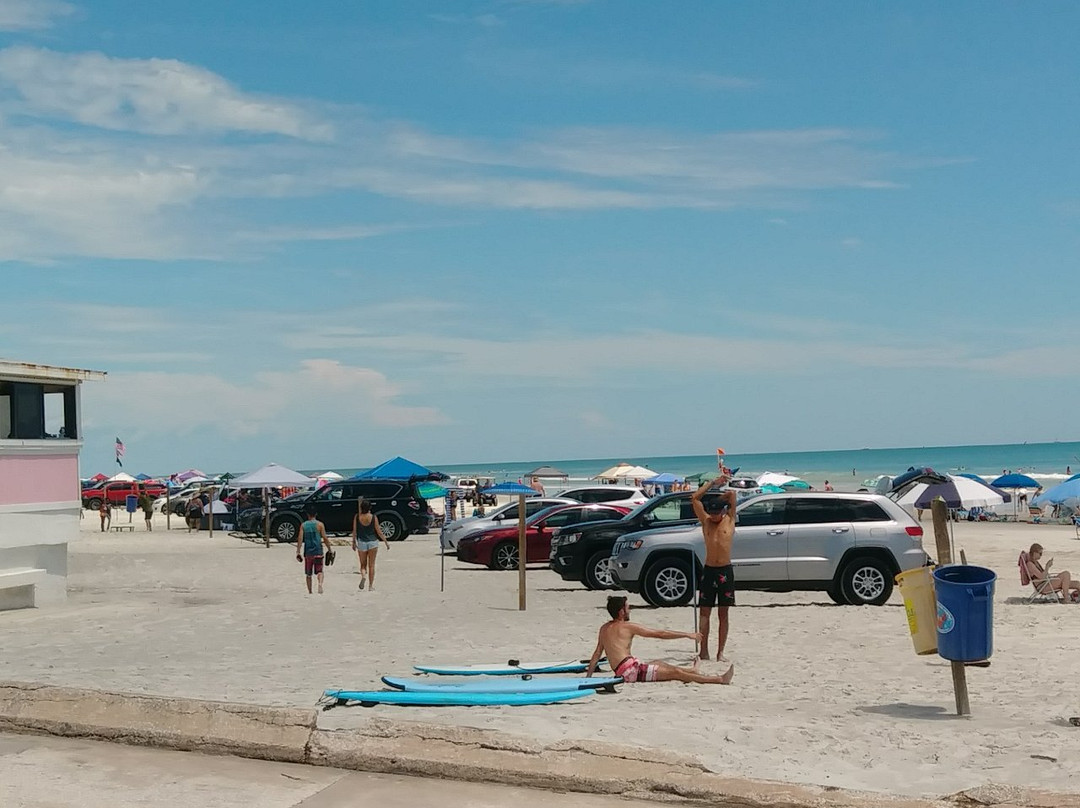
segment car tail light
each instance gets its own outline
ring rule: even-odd
[[[912,537],[922,537],[924,534],[923,528],[920,526],[908,526],[904,528],[908,535]]]

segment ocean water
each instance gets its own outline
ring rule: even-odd
[[[724,459],[727,467],[738,468],[740,474],[756,475],[766,471],[786,472],[819,487],[827,480],[840,490],[853,490],[883,474],[894,476],[911,467],[930,467],[940,472],[977,474],[989,481],[1006,471],[1024,473],[1049,486],[1080,470],[1080,441],[991,445],[922,447],[779,453],[725,454]],[[716,469],[715,454],[645,457],[630,456],[590,459],[558,459],[540,458],[536,460],[461,464],[440,464],[433,467],[451,476],[477,476],[491,478],[498,482],[523,478],[526,473],[542,465],[550,465],[566,473],[572,483],[583,481],[622,461],[681,476]],[[339,473],[350,475],[357,469],[339,469]]]

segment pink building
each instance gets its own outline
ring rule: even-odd
[[[78,456],[82,445],[81,426],[80,385],[83,381],[104,379],[105,373],[0,360],[0,609],[30,607],[62,602],[66,599],[67,556],[68,543],[78,538],[81,504]]]

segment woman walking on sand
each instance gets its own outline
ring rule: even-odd
[[[389,551],[389,545],[375,517],[371,512],[371,504],[366,500],[361,500],[358,514],[354,519],[354,524],[352,534],[352,545],[358,556],[360,568],[361,579],[359,585],[360,590],[364,590],[366,581],[371,592],[374,588],[375,564],[380,539]]]

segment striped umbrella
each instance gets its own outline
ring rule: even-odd
[[[961,476],[947,475],[948,481],[932,485],[921,483],[915,486],[898,500],[898,504],[912,506],[922,510],[929,509],[933,500],[940,496],[944,499],[948,508],[953,509],[979,507],[995,507],[1011,501],[1011,495],[982,482]]]

